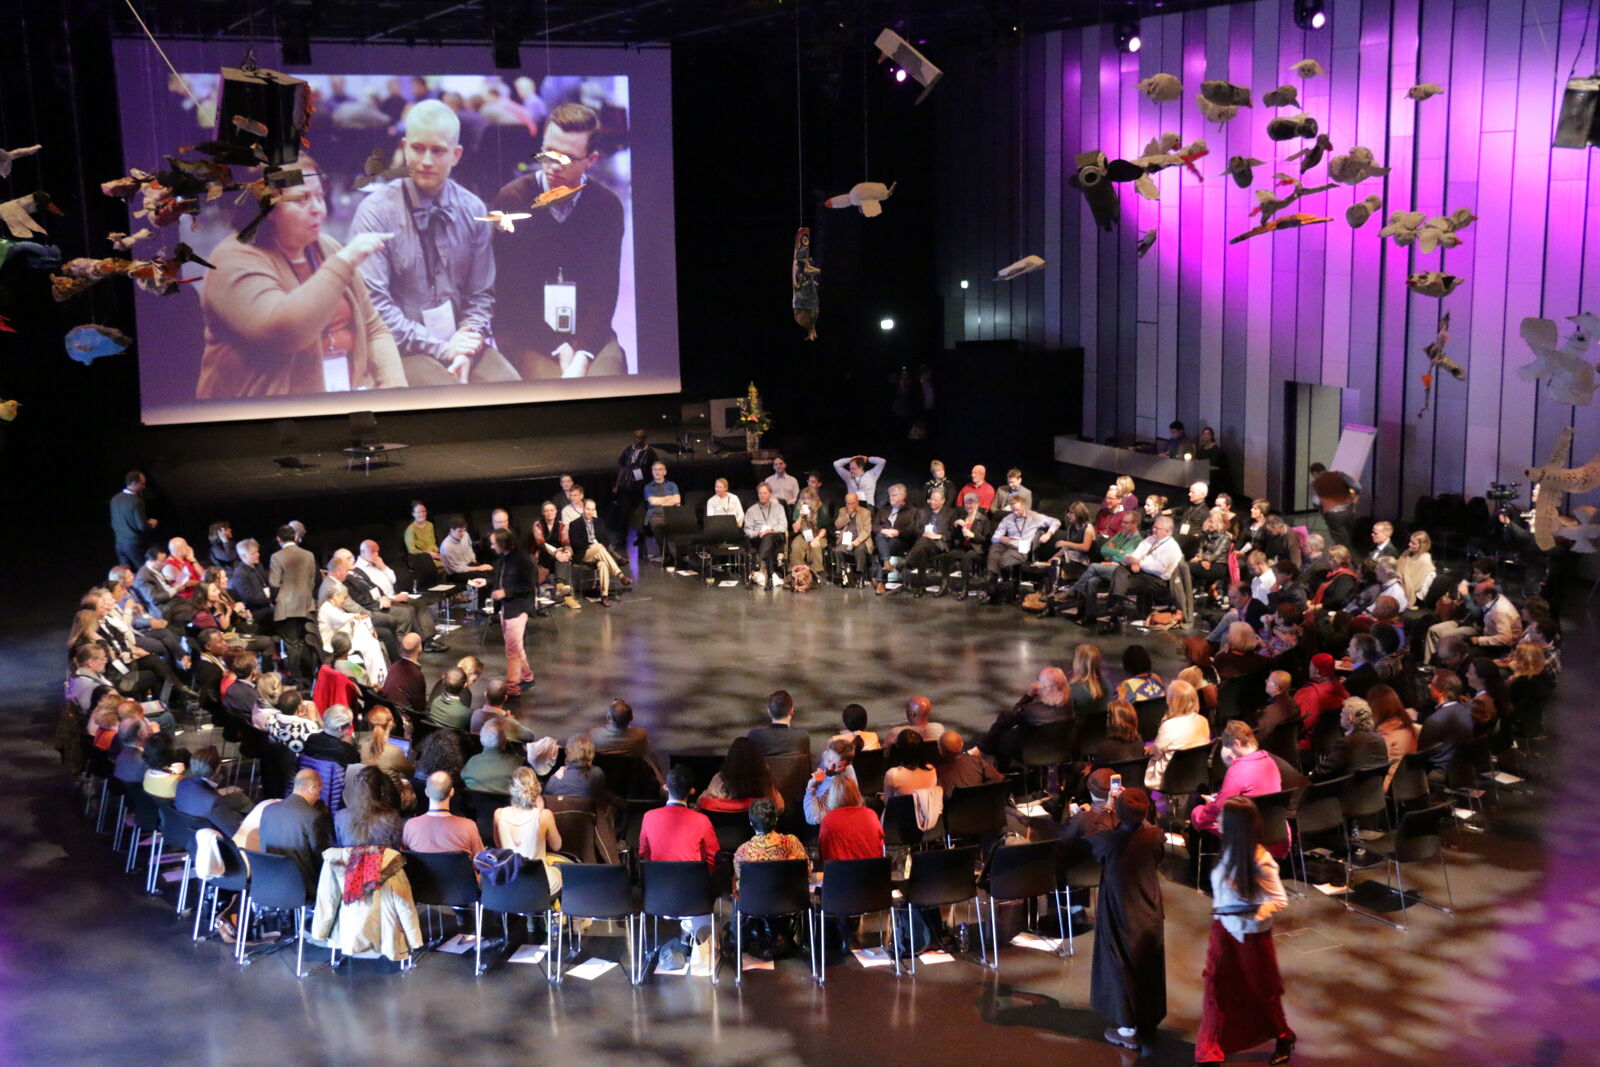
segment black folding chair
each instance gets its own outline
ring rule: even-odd
[[[742,984],[743,963],[742,942],[743,921],[745,917],[768,919],[795,917],[804,912],[806,918],[812,975],[816,977],[819,948],[815,917],[811,907],[808,860],[797,859],[748,862],[742,866],[738,892],[734,896],[734,926],[736,947],[735,974],[736,985]]]
[[[890,919],[889,933],[897,976],[901,974],[900,952],[888,857],[853,860],[830,860],[824,867],[819,909],[821,918],[850,919],[879,912],[888,912]],[[814,951],[813,956],[819,984],[826,984],[826,965],[822,952]]]
[[[223,863],[223,872],[215,878],[200,881],[192,940],[197,941],[201,939],[202,915],[207,911],[206,903],[208,892],[210,896],[210,915],[207,930],[214,928],[221,895],[224,890],[242,893],[247,889],[249,870],[239,849],[228,836],[218,833],[217,843]]]
[[[1025,900],[1030,902],[1041,896],[1051,896],[1056,906],[1060,937],[1057,954],[1064,954],[1067,938],[1063,913],[1066,907],[1063,891],[1057,880],[1055,866],[1057,843],[1051,840],[999,847],[991,854],[986,874],[988,892],[990,937],[985,941],[981,913],[979,924],[980,948],[984,953],[986,966],[999,970],[999,931],[996,906],[999,901]],[[994,946],[992,963],[988,957],[986,943]]]
[[[1040,790],[1044,789],[1043,776],[1048,774],[1049,768],[1074,761],[1077,757],[1076,728],[1072,721],[1047,724],[1027,731],[1024,736],[1021,748],[1020,761],[1023,771],[1023,790],[1028,791],[1028,778],[1031,771],[1042,771]]]
[[[482,907],[480,891],[471,856],[464,852],[408,852],[404,852],[405,873],[412,889],[413,900],[418,906],[431,909],[443,908],[460,909],[471,908],[474,914],[473,936],[481,940],[482,926]],[[443,920],[438,923],[439,935],[424,948],[434,948],[443,937]]]
[[[159,826],[153,846],[147,890],[155,895],[160,893],[160,869],[163,862],[181,857],[182,867],[176,911],[180,915],[186,910],[189,882],[193,872],[194,832],[208,825],[205,821],[179,812],[171,801],[158,804]]]
[[[913,943],[910,958],[910,974],[916,974],[917,955],[914,942],[915,908],[938,908],[978,900],[976,878],[982,850],[976,845],[939,851],[927,851],[912,854],[908,879],[900,886],[905,905],[907,928],[912,934]]]
[[[633,981],[642,982],[645,976],[647,953],[642,928],[643,918],[649,917],[652,927],[651,948],[659,946],[659,922],[660,918],[679,919],[711,914],[711,983],[718,984],[717,896],[713,888],[710,868],[703,861],[642,861],[640,865],[643,893],[640,920],[641,926]]]
[[[548,934],[553,928],[553,911],[557,896],[551,892],[548,872],[544,863],[536,861],[524,862],[517,876],[505,882],[497,884],[486,882],[481,886],[480,901],[482,911],[498,912],[502,918],[503,937],[508,947],[510,942],[509,919],[510,915],[544,917],[547,932],[547,947],[545,969],[547,980],[553,978],[552,944],[555,939]],[[475,943],[475,973],[481,976],[485,971],[482,952],[483,941],[481,935]]]
[[[1401,812],[1415,806],[1427,806],[1431,792],[1428,774],[1433,765],[1434,756],[1439,747],[1437,744],[1401,757],[1390,781],[1388,789],[1391,807],[1392,825],[1398,825]]]
[[[493,847],[495,839],[494,822],[494,814],[498,809],[510,806],[511,802],[509,795],[476,790],[467,790],[467,797],[482,841],[489,847]]]
[[[1450,804],[1440,804],[1432,807],[1404,813],[1396,830],[1367,842],[1366,848],[1389,862],[1394,872],[1394,884],[1385,884],[1390,892],[1399,896],[1402,906],[1401,915],[1410,903],[1421,903],[1453,915],[1453,893],[1450,887],[1444,853],[1442,833],[1445,820],[1451,817]],[[1440,906],[1424,899],[1417,892],[1407,892],[1403,882],[1402,865],[1434,859],[1438,859],[1447,895],[1448,906]],[[1404,921],[1394,922],[1350,903],[1354,892],[1345,894],[1345,908],[1403,930],[1407,928]]]
[[[1304,788],[1292,816],[1294,838],[1300,866],[1300,879],[1309,885],[1305,846],[1307,835],[1323,835],[1338,831],[1342,841],[1345,822],[1340,797],[1351,776],[1346,776],[1312,784]]]
[[[555,983],[560,985],[564,981],[565,942],[570,936],[571,922],[576,919],[622,920],[625,925],[630,978],[633,982],[632,968],[635,955],[635,924],[640,921],[635,909],[628,868],[613,864],[564,864],[563,869],[562,909],[555,927]]]
[[[1142,739],[1147,742],[1154,741],[1168,707],[1166,699],[1163,697],[1136,701],[1133,705]]]
[[[240,918],[236,943],[237,961],[240,966],[248,966],[260,955],[273,954],[286,948],[282,942],[270,949],[251,954],[247,946],[252,919],[259,919],[260,910],[288,911],[293,915],[296,947],[295,974],[299,979],[311,972],[304,972],[304,945],[307,937],[306,924],[314,899],[313,892],[307,888],[300,865],[291,857],[250,850],[242,850],[248,866],[248,885],[241,895],[239,909]]]
[[[1065,891],[1066,906],[1067,956],[1075,956],[1075,934],[1072,914],[1071,895],[1073,890],[1083,890],[1092,903],[1094,892],[1099,889],[1101,880],[1101,863],[1085,849],[1085,853],[1061,871],[1058,865],[1060,887]]]
[[[916,849],[931,841],[937,841],[942,835],[938,824],[926,831],[919,826],[916,816],[915,797],[911,794],[902,794],[892,797],[886,802],[882,818],[886,847],[893,848],[900,847]]]
[[[1006,827],[1006,808],[1009,801],[1010,783],[1005,781],[954,789],[945,801],[944,812],[946,847],[952,846],[954,838],[981,838],[1002,833]]]

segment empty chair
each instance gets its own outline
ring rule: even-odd
[[[742,867],[738,893],[734,895],[735,984],[742,984],[743,963],[742,944],[743,921],[745,917],[768,919],[792,917],[805,913],[813,978],[816,974],[818,949],[815,919],[811,906],[808,860],[797,859],[747,862]]]
[[[1024,736],[1021,748],[1020,762],[1023,769],[1024,785],[1026,789],[1030,771],[1048,772],[1048,768],[1074,761],[1077,757],[1077,745],[1075,723],[1068,721],[1048,724],[1029,730]]]
[[[999,965],[999,931],[996,906],[999,901],[1021,900],[1030,901],[1040,896],[1051,896],[1056,906],[1062,952],[1067,939],[1063,913],[1067,905],[1056,877],[1056,841],[1042,841],[1000,847],[991,854],[987,876],[989,935],[986,941],[984,936],[981,909],[979,918],[980,948],[984,952],[986,965],[996,969]],[[992,944],[993,958],[989,958],[985,944]]]
[[[1451,816],[1449,804],[1440,804],[1431,807],[1403,813],[1397,830],[1366,842],[1367,849],[1388,861],[1393,870],[1394,882],[1387,887],[1399,895],[1403,906],[1421,902],[1453,916],[1453,895],[1449,883],[1442,838],[1443,823]],[[1436,905],[1405,889],[1402,870],[1404,864],[1422,862],[1438,858],[1447,896],[1448,906]],[[1347,909],[1403,930],[1407,928],[1403,920],[1394,922],[1351,904],[1351,894],[1345,894],[1345,905]]]
[[[222,860],[223,870],[221,874],[213,878],[201,881],[195,909],[195,918],[192,940],[200,941],[202,916],[207,911],[206,902],[208,893],[210,897],[210,915],[207,927],[208,931],[215,926],[221,892],[234,891],[242,894],[247,887],[249,871],[244,858],[236,844],[225,835],[218,833],[216,843]]]
[[[888,934],[891,941],[896,975],[901,973],[897,923],[895,915],[888,857],[852,860],[832,860],[825,863],[820,902],[821,918],[849,919],[879,912],[888,912],[890,917]],[[819,985],[826,981],[826,965],[821,952],[813,952]]]
[[[631,981],[635,942],[635,926],[638,921],[627,867],[610,864],[568,864],[563,866],[562,910],[554,927],[555,983],[563,982],[565,951],[564,942],[570,935],[570,924],[573,919],[600,919],[624,922]]]
[[[1064,893],[1067,940],[1067,956],[1075,955],[1075,939],[1071,900],[1071,890],[1084,890],[1092,903],[1093,893],[1099,888],[1101,879],[1101,863],[1085,848],[1082,854],[1063,870],[1058,869],[1058,881]]]
[[[467,790],[468,801],[482,841],[491,848],[495,840],[494,833],[494,813],[500,808],[509,806],[511,802],[509,795],[476,790]]]
[[[710,868],[702,861],[642,861],[640,865],[642,886],[641,927],[644,916],[652,921],[652,948],[659,943],[659,922],[660,918],[679,919],[711,914],[711,980],[713,985],[718,983],[718,951],[715,915],[717,896],[714,892]],[[634,968],[634,981],[642,981],[645,976],[645,961],[647,956],[642,929],[637,944],[637,962]]]
[[[1309,883],[1305,858],[1306,835],[1324,835],[1338,830],[1342,840],[1344,818],[1340,797],[1350,775],[1305,786],[1294,810],[1293,821],[1293,833],[1300,866],[1300,879]]]
[[[150,846],[147,861],[151,869],[154,865],[153,858],[158,842],[160,827],[160,814],[157,800],[142,788],[141,784],[124,782],[123,789],[132,812],[132,827],[133,833],[123,873],[132,873],[136,868],[139,849],[146,845]],[[152,876],[147,868],[146,877],[146,892],[151,891]]]
[[[1168,797],[1183,796],[1200,790],[1208,782],[1213,744],[1207,743],[1173,752],[1163,774],[1160,791]]]
[[[509,917],[513,915],[524,916],[544,916],[549,949],[544,962],[547,979],[553,977],[553,945],[555,938],[548,932],[553,930],[555,899],[551,892],[549,878],[542,862],[525,862],[516,876],[508,881],[496,884],[486,881],[481,885],[480,902],[482,911],[497,912],[501,915],[503,936],[509,945]],[[475,973],[481,975],[484,971],[482,951],[483,941],[480,922],[480,934],[475,943]]]
[[[561,852],[572,857],[580,863],[608,862],[612,857],[605,855],[600,841],[598,818],[595,801],[590,798],[544,796],[545,807],[552,812],[562,844]]]
[[[237,962],[243,967],[253,962],[247,944],[252,919],[263,909],[292,912],[294,919],[296,954],[295,973],[297,978],[303,978],[307,972],[303,970],[307,918],[314,903],[313,891],[307,888],[304,875],[294,858],[249,850],[242,850],[249,872],[248,887],[241,896],[239,925],[236,944]]]
[[[1262,820],[1261,844],[1270,850],[1278,845],[1287,845],[1291,843],[1290,821],[1301,789],[1291,788],[1274,793],[1252,796]],[[1292,892],[1299,896],[1298,890]]]
[[[938,840],[942,835],[937,824],[925,832],[917,823],[915,797],[911,794],[900,794],[889,799],[885,806],[882,818],[886,847],[918,848],[929,840]]]
[[[1428,777],[1438,745],[1433,745],[1426,749],[1406,754],[1399,760],[1389,784],[1389,798],[1392,806],[1393,824],[1397,826],[1400,812],[1421,803],[1426,804],[1430,796],[1430,786]]]
[[[176,910],[181,915],[186,909],[189,885],[194,865],[193,851],[195,831],[208,825],[204,820],[179,812],[171,802],[164,802],[158,805],[159,825],[152,851],[152,859],[147,890],[153,893],[160,893],[159,878],[161,864],[176,854],[183,859]]]
[[[1343,816],[1347,823],[1354,819],[1370,817],[1385,812],[1387,804],[1384,787],[1389,764],[1385,763],[1355,768],[1345,777],[1347,781],[1340,795],[1340,805]]]
[[[1006,809],[1009,799],[1010,783],[1005,781],[954,789],[945,801],[944,814],[946,845],[950,844],[954,838],[983,837],[1003,832],[1006,827]]]
[[[474,914],[474,935],[481,939],[482,907],[479,888],[471,856],[464,852],[408,852],[404,854],[406,876],[410,884],[414,901],[418,907],[463,909],[470,908]]]
[[[919,852],[912,855],[909,876],[901,888],[906,905],[905,911],[908,931],[915,931],[915,908],[952,906],[977,899],[976,873],[981,854],[979,846],[965,846],[938,851]],[[917,956],[913,935],[910,969],[912,974],[916,973]]]
[[[1136,701],[1133,705],[1139,726],[1140,737],[1147,742],[1154,741],[1162,721],[1166,714],[1168,705],[1165,697]]]
[[[751,839],[753,833],[747,812],[739,811],[728,812],[720,811],[705,811],[706,815],[711,822],[717,837],[720,850],[731,853],[737,850],[740,845]]]

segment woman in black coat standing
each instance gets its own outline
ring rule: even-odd
[[[535,677],[524,651],[524,635],[528,615],[534,609],[536,584],[533,564],[530,556],[520,548],[515,535],[510,530],[498,530],[493,533],[492,544],[497,556],[495,568],[495,586],[490,597],[499,603],[506,658],[506,680],[508,696],[520,696],[522,684],[533,684]]]
[[[1103,1035],[1112,1044],[1138,1051],[1152,1043],[1154,1032],[1167,1013],[1164,947],[1164,917],[1158,867],[1163,848],[1163,831],[1147,822],[1151,804],[1148,794],[1141,788],[1126,788],[1114,800],[1119,826],[1087,838],[1103,869],[1091,977],[1091,1006],[1113,1023]]]

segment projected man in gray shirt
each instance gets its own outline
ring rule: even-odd
[[[410,385],[430,386],[519,380],[519,375],[490,342],[496,268],[490,251],[492,225],[476,219],[486,214],[482,200],[448,177],[462,155],[459,119],[449,107],[434,99],[416,103],[405,116],[404,156],[411,175],[370,193],[355,214],[349,235],[373,232],[394,235],[381,250],[363,262],[360,272],[379,315],[395,338]]]
[[[601,123],[597,112],[583,104],[564,103],[553,110],[543,132],[543,148],[570,161],[542,160],[542,168],[501,188],[494,207],[507,212],[527,212],[537,196],[560,187],[581,188],[581,192],[534,211],[532,219],[518,224],[515,233],[498,235],[495,247],[501,273],[516,290],[508,288],[497,325],[501,342],[525,378],[590,377],[627,374],[626,358],[612,326],[618,298],[624,211],[618,195],[598,181],[590,181],[586,172],[600,158],[593,142]]]

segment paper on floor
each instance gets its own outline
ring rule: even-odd
[[[940,951],[929,951],[919,955],[918,960],[919,964],[928,965],[954,962],[955,957],[949,953]]]
[[[855,950],[853,954],[863,967],[874,967],[891,965],[895,960],[889,949],[882,947]]]
[[[507,960],[511,963],[536,964],[543,962],[548,950],[546,946],[525,944],[517,948]]]
[[[460,933],[437,946],[439,950],[454,954],[463,954],[470,951],[475,947],[476,937],[470,934]]]
[[[1021,932],[1011,942],[1012,946],[1051,952],[1057,952],[1061,946],[1061,942],[1057,939],[1048,938],[1029,932]]]
[[[615,961],[593,958],[567,969],[564,974],[591,981],[619,966]]]

